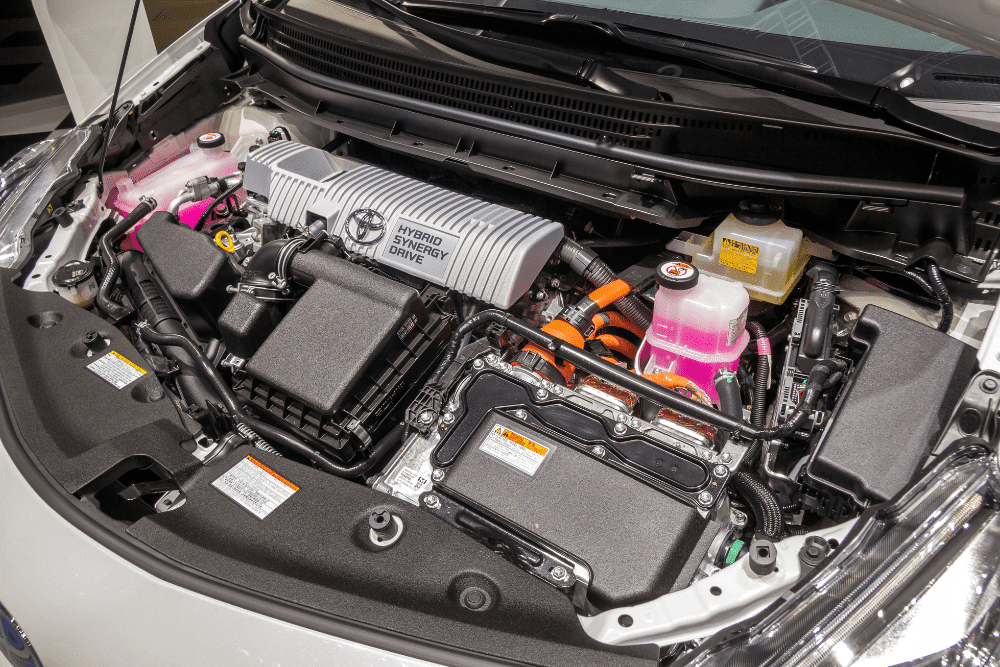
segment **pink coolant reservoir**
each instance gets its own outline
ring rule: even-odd
[[[156,211],[165,211],[187,182],[200,176],[220,177],[237,172],[237,159],[224,150],[225,137],[220,133],[209,133],[200,136],[188,153],[133,182],[130,178],[119,181],[108,196],[107,206],[127,215],[144,196],[153,197],[157,203]],[[201,214],[210,204],[210,200],[199,202],[192,202],[181,205],[178,211],[179,222],[193,227]],[[134,234],[141,222],[134,228],[130,237],[135,245]]]
[[[656,278],[659,287],[656,295],[652,323],[637,355],[637,365],[644,373],[671,372],[693,381],[717,404],[719,400],[714,383],[715,374],[721,369],[736,371],[740,356],[748,344],[750,334],[745,330],[750,295],[740,283],[700,274],[696,268],[683,262],[665,262],[658,267]]]

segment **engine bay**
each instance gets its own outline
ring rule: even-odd
[[[367,513],[351,539],[371,553],[407,550],[413,511],[477,542],[565,597],[588,637],[608,645],[656,644],[662,657],[676,656],[705,637],[743,621],[773,602],[839,546],[862,511],[893,498],[936,458],[934,449],[976,368],[973,330],[947,335],[961,314],[933,257],[902,270],[845,257],[785,219],[783,197],[744,194],[682,231],[585,207],[356,141],[252,96],[215,113],[107,172],[100,196],[93,176],[82,177],[50,211],[30,266],[17,280],[23,290],[58,294],[70,306],[90,312],[96,324],[71,345],[94,383],[130,393],[133,401],[170,407],[184,426],[183,455],[212,475],[211,487],[266,525],[271,514],[300,501],[296,469],[322,473],[402,503]],[[206,491],[189,492],[188,481],[133,456],[78,484],[76,495],[122,526],[195,507]],[[495,584],[471,578],[454,596],[462,611],[481,613],[499,604]]]

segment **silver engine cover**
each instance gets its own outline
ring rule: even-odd
[[[292,142],[278,141],[248,155],[244,186],[247,191],[267,198],[269,218],[299,229],[324,220],[328,233],[341,237],[352,252],[362,254],[380,263],[506,309],[521,297],[531,286],[565,234],[559,223],[462,195],[382,169],[337,157],[321,150]]]

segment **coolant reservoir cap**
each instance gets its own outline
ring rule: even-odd
[[[779,204],[760,196],[742,200],[733,215],[742,223],[760,226],[773,224],[781,218],[783,208]]]
[[[697,284],[699,276],[699,272],[697,268],[684,262],[676,261],[661,263],[657,268],[656,275],[656,280],[659,285],[667,289],[678,290],[684,290],[692,288]]]
[[[206,149],[214,148],[222,146],[225,142],[225,136],[221,133],[214,132],[204,134],[198,137],[197,141],[197,145],[199,148]]]
[[[93,266],[88,262],[78,260],[74,260],[66,263],[57,269],[53,276],[52,281],[54,285],[61,287],[72,287],[81,284],[90,278],[93,274]]]

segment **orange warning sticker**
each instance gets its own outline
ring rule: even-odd
[[[549,454],[555,449],[553,445],[544,445],[534,440],[501,425],[495,425],[479,447],[480,451],[520,471],[533,476]]]
[[[757,274],[760,248],[754,245],[725,237],[721,241],[719,264],[751,274]]]
[[[259,519],[264,519],[279,506],[299,490],[297,486],[251,456],[247,456],[213,482],[212,486],[227,496]]]

